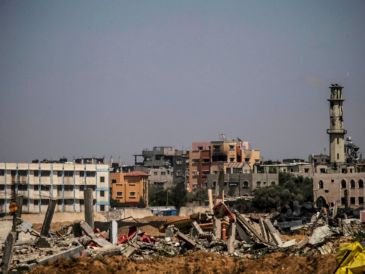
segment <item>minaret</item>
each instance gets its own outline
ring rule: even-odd
[[[343,104],[344,100],[342,97],[342,91],[343,87],[342,87],[337,84],[331,84],[330,89],[331,93],[329,101],[330,103],[330,128],[326,131],[329,135],[330,143],[330,162],[333,164],[338,164],[345,163],[345,145],[344,136],[347,132],[343,126]]]

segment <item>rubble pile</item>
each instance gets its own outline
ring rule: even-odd
[[[316,213],[312,218],[310,223],[300,225],[296,222],[292,223],[290,235],[284,235],[280,232],[281,226],[277,225],[274,214],[241,214],[237,211],[232,211],[225,203],[220,202],[205,213],[194,214],[187,218],[183,218],[176,221],[166,221],[159,229],[159,236],[150,236],[136,226],[129,226],[127,234],[120,234],[118,228],[118,222],[114,220],[98,226],[84,221],[77,221],[54,232],[49,230],[53,214],[47,214],[40,233],[32,228],[32,225],[18,218],[16,222],[16,229],[10,232],[2,248],[1,263],[2,273],[29,271],[36,266],[48,264],[63,258],[88,257],[99,259],[114,256],[122,256],[136,262],[157,259],[161,257],[174,257],[180,255],[186,255],[192,252],[201,252],[205,254],[215,254],[248,259],[258,259],[269,253],[283,253],[289,256],[297,255],[312,256],[335,253],[340,243],[351,240],[361,232],[362,226],[358,219],[341,219],[329,218],[321,213]],[[28,235],[28,240],[18,240],[25,238],[20,236]]]

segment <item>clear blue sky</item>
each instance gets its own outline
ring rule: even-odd
[[[61,157],[104,156],[132,163],[132,154],[156,145],[168,145],[188,149],[193,141],[217,139],[222,131],[229,138],[239,137],[249,141],[262,152],[265,159],[279,159],[287,157],[303,157],[328,149],[328,137],[325,130],[329,127],[328,96],[330,83],[337,82],[345,86],[344,123],[353,139],[365,152],[365,91],[365,1],[196,1],[89,1],[41,1],[0,0],[0,161],[29,161],[36,158],[57,159]]]

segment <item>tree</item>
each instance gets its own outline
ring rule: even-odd
[[[277,210],[284,206],[288,206],[291,202],[298,201],[299,203],[308,202],[312,202],[313,198],[313,184],[312,179],[308,178],[304,178],[300,176],[297,177],[291,174],[285,173],[279,173],[279,185],[256,189],[254,192],[254,198],[252,201],[252,206],[256,209],[260,211],[270,211]]]

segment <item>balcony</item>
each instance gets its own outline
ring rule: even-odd
[[[212,161],[215,162],[227,162],[227,154],[223,152],[213,152],[212,157]]]

